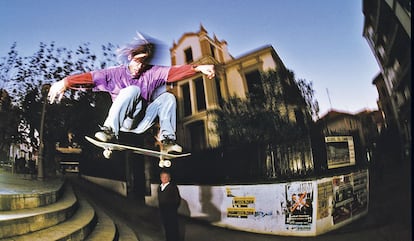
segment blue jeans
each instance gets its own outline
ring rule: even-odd
[[[138,115],[142,109],[142,99],[140,99],[140,95],[141,91],[139,87],[135,86],[128,86],[120,91],[120,92],[112,104],[107,117],[103,125],[112,129],[117,137],[119,135],[119,131],[136,133],[137,134],[143,133],[153,125],[157,115],[159,118],[160,126],[159,139],[160,141],[166,138],[176,140],[175,130],[176,132],[176,100],[174,95],[166,91],[154,99],[147,107],[145,111],[145,115],[141,121],[136,124]]]

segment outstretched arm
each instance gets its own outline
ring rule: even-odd
[[[212,79],[215,75],[214,65],[183,65],[181,66],[172,66],[170,69],[168,76],[167,82],[174,82],[190,77],[194,75],[198,72],[200,72],[206,75],[210,79]]]
[[[89,85],[93,84],[92,74],[90,73],[84,73],[86,74],[81,74],[69,76],[63,79],[52,84],[49,91],[48,95],[48,99],[51,104],[55,103],[53,102],[59,103],[61,100],[66,89],[71,88],[74,86],[79,85]]]

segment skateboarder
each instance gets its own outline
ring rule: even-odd
[[[150,62],[157,47],[158,46],[140,35],[134,41],[118,50],[118,58],[125,61],[121,65],[104,69],[81,74],[68,76],[61,80],[52,84],[48,94],[49,103],[60,102],[66,89],[71,88],[76,88],[80,86],[92,88],[93,91],[102,91],[109,92],[113,102],[105,121],[100,131],[95,134],[96,138],[104,142],[109,142],[117,139],[120,131],[138,133],[143,133],[153,125],[157,116],[159,118],[160,128],[158,139],[162,144],[162,150],[169,152],[182,152],[182,147],[176,143],[176,100],[174,95],[168,92],[166,88],[168,83],[175,82],[192,76],[199,72],[204,73],[210,80],[215,76],[214,65],[197,65],[165,66],[151,65]],[[145,115],[142,119],[138,120],[138,115],[141,111],[145,111]]]

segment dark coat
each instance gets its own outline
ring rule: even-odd
[[[181,199],[179,192],[179,191],[176,185],[170,182],[170,184],[163,190],[165,191],[161,191],[161,185],[158,189],[158,194],[159,208],[162,209],[166,209],[164,208],[171,209],[178,209],[179,205],[180,205]]]

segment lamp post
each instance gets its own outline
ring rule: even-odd
[[[41,91],[43,103],[42,104],[42,108],[40,125],[39,142],[38,162],[38,177],[37,175],[38,180],[43,180],[44,178],[44,169],[43,156],[44,144],[43,140],[44,124],[45,115],[47,102],[47,95],[50,88],[50,84],[44,84]]]

